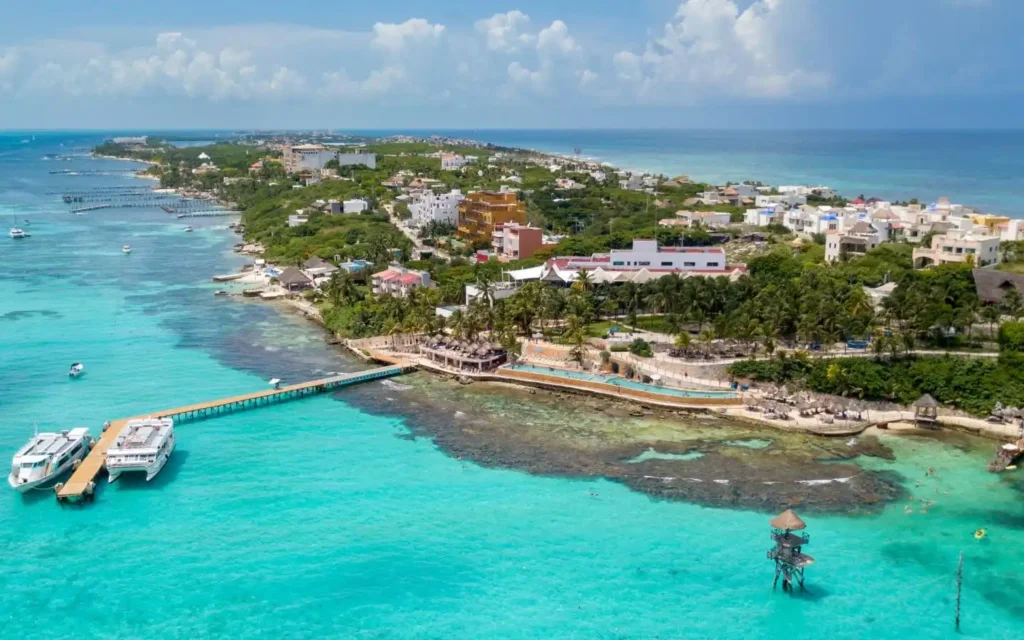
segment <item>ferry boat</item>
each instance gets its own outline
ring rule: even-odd
[[[14,455],[8,482],[11,487],[22,493],[29,491],[58,476],[72,467],[85,456],[91,443],[87,428],[76,428],[58,433],[36,433],[31,440]]]
[[[129,420],[108,450],[106,458],[106,468],[109,474],[108,481],[113,482],[124,472],[145,472],[147,481],[155,477],[164,466],[174,448],[175,440],[173,429],[173,420],[166,418],[147,418]]]
[[[22,239],[30,236],[29,234],[22,229],[17,227],[9,229],[9,237],[13,239]]]
[[[123,248],[123,253],[128,254],[130,254],[132,250],[130,246],[130,245],[124,245]]]
[[[70,366],[68,376],[70,377],[77,378],[84,372],[84,365],[81,363],[74,363]]]

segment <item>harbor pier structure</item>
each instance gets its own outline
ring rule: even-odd
[[[195,420],[232,412],[251,409],[327,392],[352,385],[402,374],[413,369],[411,364],[401,362],[396,364],[268,390],[249,394],[230,397],[112,421],[107,424],[103,433],[85,459],[81,461],[68,481],[54,486],[58,502],[75,502],[93,497],[97,478],[105,466],[107,452],[129,420],[143,418],[171,418],[176,421]]]
[[[813,563],[814,559],[802,552],[802,547],[809,543],[809,535],[794,533],[806,529],[806,524],[791,508],[769,521],[772,528],[771,538],[775,543],[775,547],[767,552],[767,558],[775,561],[775,576],[773,584],[773,591],[777,586],[781,574],[783,581],[783,591],[793,592],[794,582],[798,584],[802,591],[804,587],[804,569]]]

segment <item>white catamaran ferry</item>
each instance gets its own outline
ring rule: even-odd
[[[57,477],[84,457],[89,450],[90,440],[87,428],[76,428],[69,431],[65,430],[58,433],[38,433],[13,456],[11,472],[8,478],[9,485],[18,491],[24,493]]]
[[[109,482],[116,480],[122,472],[146,471],[146,481],[151,480],[162,469],[174,448],[175,440],[173,429],[173,420],[166,418],[129,419],[107,451],[106,466],[109,476]]]

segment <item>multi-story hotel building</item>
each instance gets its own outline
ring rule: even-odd
[[[526,203],[519,201],[516,193],[511,191],[483,191],[468,193],[465,198],[459,205],[458,232],[459,237],[470,242],[483,241],[490,243],[495,226],[512,222],[526,225]]]

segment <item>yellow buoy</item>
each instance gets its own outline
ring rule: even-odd
[[[982,528],[976,531],[974,535],[975,539],[979,540],[983,539],[986,535],[986,530]]]

